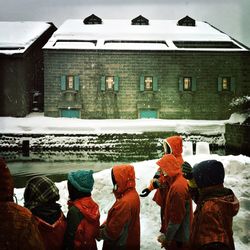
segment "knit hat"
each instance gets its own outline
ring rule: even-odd
[[[24,206],[30,209],[30,210],[36,207],[46,204],[51,203],[55,203],[60,198],[59,193],[59,191],[54,182],[47,177],[45,176],[37,176],[32,178],[27,182],[24,193]]]
[[[86,193],[91,193],[91,192],[93,189],[94,182],[93,175],[93,171],[91,170],[77,170],[79,171],[71,172],[68,175],[68,181],[72,184],[75,189],[81,192]]]
[[[192,171],[193,175],[193,177],[196,183],[198,188],[202,188],[220,184],[223,184],[224,180],[225,173],[224,168],[222,163],[216,160],[207,160],[199,163],[194,166]]]
[[[7,166],[5,162],[1,157],[0,159],[0,201],[13,201],[14,184],[13,179]]]

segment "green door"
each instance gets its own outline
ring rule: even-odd
[[[80,118],[80,110],[74,109],[62,109],[61,112],[61,117],[76,118]]]
[[[140,118],[157,118],[157,111],[152,109],[147,109],[143,110],[140,110]]]

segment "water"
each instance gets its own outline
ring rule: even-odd
[[[15,187],[20,188],[25,187],[27,180],[34,176],[41,175],[45,175],[54,181],[59,182],[67,179],[67,174],[72,171],[83,169],[88,170],[92,169],[95,172],[110,168],[117,164],[121,164],[122,163],[106,162],[92,162],[72,161],[68,161],[60,162],[62,161],[54,162],[32,161],[17,161],[13,162],[6,162],[14,179]]]

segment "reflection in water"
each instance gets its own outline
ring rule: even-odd
[[[7,163],[15,182],[15,187],[18,188],[24,187],[28,179],[29,179],[33,176],[40,175],[45,175],[52,179],[53,181],[58,182],[62,181],[67,179],[68,172],[81,169],[89,170],[91,169],[96,172],[113,167],[113,166],[122,163],[106,162],[88,162],[76,161],[68,162],[64,161],[54,162],[49,162],[27,161],[18,161],[16,162],[9,162]]]

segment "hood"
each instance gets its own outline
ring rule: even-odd
[[[180,157],[182,153],[182,137],[178,136],[173,136],[169,137],[165,139],[165,143],[167,143],[171,150],[172,154],[176,157]]]
[[[223,207],[228,214],[229,215],[233,217],[234,216],[238,213],[239,209],[239,202],[237,198],[234,194],[232,190],[227,188],[224,188],[223,185],[216,185],[214,186],[209,188],[201,189],[201,199],[204,200],[216,200],[216,203],[221,205],[219,206],[222,207]]]
[[[0,201],[13,201],[14,188],[14,184],[13,179],[7,166],[5,162],[1,157],[0,160]]]
[[[165,154],[160,160],[155,163],[161,168],[161,169],[164,175],[166,175],[170,177],[173,177],[181,173],[182,172],[181,169],[180,165],[174,155],[170,154]]]
[[[100,215],[99,210],[99,206],[95,203],[91,197],[85,197],[74,201],[68,201],[68,205],[70,206],[73,205],[77,207],[88,221],[95,222],[98,220],[99,222]]]
[[[121,195],[129,189],[134,188],[135,188],[135,174],[134,167],[131,165],[117,165],[119,166],[114,166],[112,169],[115,181],[117,185],[117,189],[113,192],[116,194]]]

